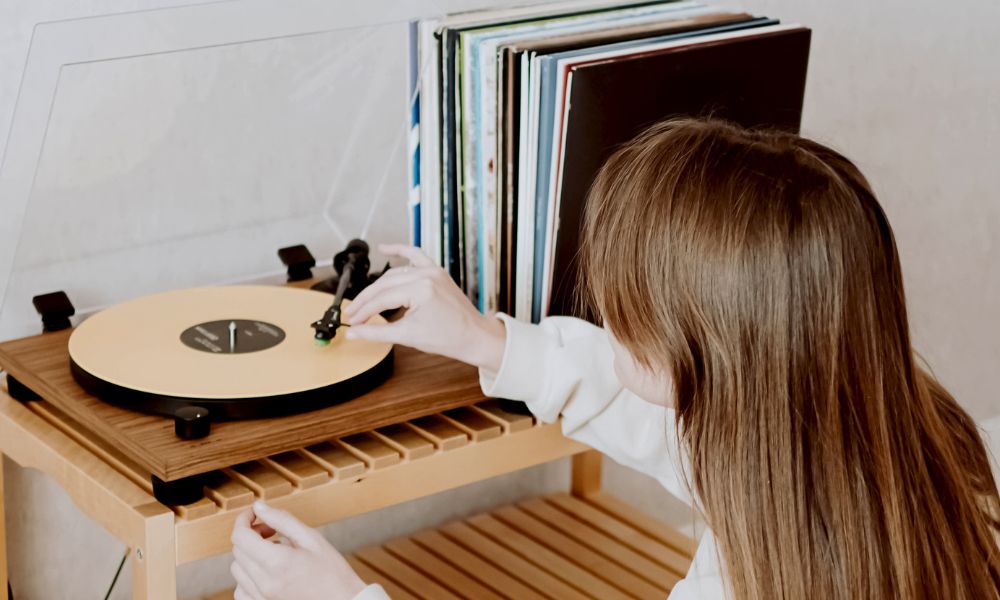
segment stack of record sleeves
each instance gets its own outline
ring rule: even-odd
[[[575,259],[581,218],[587,192],[601,165],[615,149],[657,121],[678,116],[714,116],[749,126],[765,126],[797,131],[801,115],[810,39],[809,28],[686,1],[623,3],[585,1],[462,14],[413,24],[410,73],[414,86],[410,147],[413,163],[411,182],[412,236],[430,256],[440,261],[483,312],[502,311],[532,322],[551,314],[571,314],[577,277]]]

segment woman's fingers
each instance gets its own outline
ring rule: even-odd
[[[237,584],[237,592],[242,591],[243,597],[249,600],[265,600],[264,596],[260,592],[256,584],[250,576],[245,568],[241,565],[239,561],[234,561],[231,565],[230,571]],[[234,594],[234,598],[241,597],[237,594]]]
[[[266,524],[262,523],[255,523],[252,527],[253,530],[264,539],[268,539],[272,537],[276,534],[275,530]]]
[[[350,324],[363,322],[365,320],[357,320],[355,314],[374,298],[376,298],[391,289],[426,277],[430,274],[427,269],[408,267],[403,267],[391,270],[367,287],[352,300],[344,309],[344,315]]]
[[[413,345],[407,334],[407,330],[403,323],[392,323],[388,324],[368,324],[353,326],[346,333],[347,338],[353,340],[363,340],[377,342],[382,342],[412,346]]]
[[[415,277],[420,276],[431,267],[402,266],[389,269],[384,274],[380,274],[376,282],[384,282],[398,283],[404,281],[413,279]],[[372,286],[369,286],[366,290]]]
[[[419,291],[417,287],[418,280],[388,288],[381,291],[376,295],[368,299],[350,315],[348,323],[353,327],[366,323],[371,317],[384,311],[404,307],[408,308],[412,306]]]
[[[256,501],[253,506],[253,510],[259,521],[265,523],[279,533],[283,535],[297,547],[314,547],[321,538],[317,531],[301,522],[290,513],[270,506],[261,501]]]
[[[235,546],[232,551],[234,559],[239,564],[248,572],[255,571],[263,566],[239,547]]]
[[[262,538],[251,526],[252,520],[251,511],[247,510],[238,516],[231,537],[234,549],[238,549],[256,563],[264,565],[272,564],[286,553],[289,549],[278,544],[274,544]]]
[[[249,510],[244,510],[238,514],[234,524],[234,532],[239,529],[250,528],[253,523],[253,513]]]
[[[401,244],[382,244],[378,246],[378,250],[383,254],[391,256],[398,256],[409,260],[412,265],[419,267],[429,267],[436,266],[434,262],[422,251],[418,248],[412,246]]]
[[[267,600],[260,598],[256,598],[252,596],[242,588],[238,585],[235,590],[233,596],[234,600]]]

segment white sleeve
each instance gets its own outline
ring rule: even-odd
[[[624,465],[654,477],[671,493],[690,504],[690,495],[680,473],[682,466],[673,410],[644,401],[623,387],[614,371],[612,350],[607,332],[585,321],[567,317],[549,317],[536,326],[499,314],[506,327],[506,343],[501,367],[496,375],[480,370],[481,389],[489,396],[524,401],[533,414],[545,422],[555,422],[561,415],[563,434],[589,445]]]
[[[352,599],[355,600],[391,600],[382,587],[378,584],[369,584]]]

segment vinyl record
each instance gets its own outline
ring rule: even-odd
[[[69,351],[74,378],[87,390],[106,401],[139,411],[173,415],[182,406],[198,406],[208,409],[213,420],[260,417],[301,412],[351,399],[384,381],[392,370],[392,346],[388,344],[344,339],[343,328],[327,347],[315,344],[310,324],[322,315],[332,301],[332,295],[305,289],[276,286],[224,286],[173,291],[144,297],[111,307],[85,320],[70,336]]]

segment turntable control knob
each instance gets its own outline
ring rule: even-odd
[[[192,440],[205,437],[209,434],[211,426],[209,411],[203,407],[193,406],[180,407],[174,414],[175,426],[175,433],[179,438],[187,440]]]

